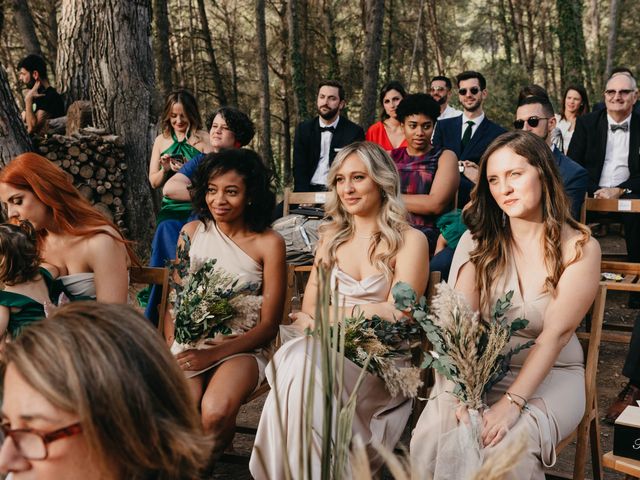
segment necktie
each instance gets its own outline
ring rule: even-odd
[[[335,127],[331,126],[327,126],[329,127],[320,127],[320,131],[321,133],[326,132],[330,132],[333,134],[335,131]]]
[[[464,123],[468,124],[467,125],[466,129],[464,131],[461,143],[462,149],[464,150],[469,142],[471,138],[472,134],[472,128],[474,125],[476,123],[470,120]]]
[[[626,123],[618,124],[612,124],[610,125],[610,129],[612,132],[616,132],[617,130],[621,130],[625,132],[626,132],[629,130],[629,126],[628,122],[624,122]]]

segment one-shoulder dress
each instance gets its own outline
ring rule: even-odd
[[[512,479],[544,479],[544,466],[552,466],[556,460],[555,446],[575,429],[581,420],[585,406],[583,352],[575,333],[566,346],[562,349],[551,370],[530,399],[529,407],[499,444],[485,452],[490,455],[492,449],[501,449],[524,431],[527,439],[527,449],[505,478]],[[443,434],[457,426],[455,414],[457,402],[451,394],[452,384],[436,373],[436,381],[426,406],[414,430],[410,448],[412,463],[427,474],[435,470],[439,454],[439,440]],[[551,299],[551,293],[540,293],[524,299],[520,291],[515,262],[510,257],[504,274],[495,283],[489,305],[493,304],[508,291],[513,290],[512,306],[505,316],[511,321],[519,317],[527,319],[529,323],[525,329],[519,331],[511,338],[509,348],[537,338],[542,330],[545,319],[545,311]],[[530,351],[526,349],[511,358],[509,374],[488,393],[486,403],[490,406],[500,400],[518,375]],[[461,238],[455,253],[448,282],[454,287],[460,270],[469,260],[469,253],[475,245],[468,230]],[[484,312],[485,318],[489,317],[488,312]]]
[[[235,275],[238,279],[238,284],[253,284],[258,286],[258,292],[263,284],[263,267],[238,246],[233,240],[223,233],[213,221],[209,221],[206,226],[200,221],[191,239],[189,254],[191,262],[202,262],[213,258],[217,259],[216,266],[231,274]],[[226,357],[202,370],[198,371],[185,371],[185,377],[190,378],[196,376],[218,365],[231,358],[244,355],[253,356],[256,360],[259,372],[258,387],[264,379],[265,368],[268,362],[267,350],[259,349],[252,352],[241,353]],[[233,331],[234,334],[242,334],[242,331]]]
[[[285,478],[284,462],[288,460],[292,473],[299,470],[299,450],[302,444],[301,433],[301,417],[306,400],[304,380],[308,383],[313,345],[312,337],[302,336],[282,345],[272,359],[276,372],[275,378],[270,363],[266,373],[271,389],[263,408],[250,463],[251,474],[258,480]],[[411,411],[411,400],[401,395],[393,397],[387,391],[384,382],[376,376],[367,372],[357,394],[357,404],[352,427],[353,436],[360,435],[367,449],[372,470],[376,471],[382,466],[382,459],[371,444],[379,443],[392,450],[400,439]],[[382,274],[370,276],[358,281],[334,266],[331,275],[332,285],[338,279],[339,295],[338,304],[348,306],[387,300],[391,286],[389,280]],[[323,391],[320,366],[316,364],[316,380],[314,385],[313,442],[315,447],[319,447],[321,441],[323,406]],[[362,369],[347,359],[344,366],[344,387],[341,393],[343,402],[348,400]],[[320,459],[316,449],[312,449],[311,467],[313,479],[320,478]],[[283,443],[278,416],[282,419],[287,444]],[[279,416],[276,407],[276,392],[281,411]],[[260,457],[264,459],[265,465],[261,462]]]
[[[0,293],[0,305],[4,306],[10,309],[10,316],[7,329],[12,339],[17,338],[27,326],[44,318],[45,316],[45,306],[33,298],[14,292],[1,290]],[[49,271],[41,267],[39,271],[50,293],[49,300],[54,304],[52,289],[53,279]],[[17,312],[11,309],[19,309]]]

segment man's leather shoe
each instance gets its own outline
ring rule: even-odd
[[[604,419],[609,423],[614,423],[617,418],[628,405],[637,405],[636,401],[640,399],[640,389],[629,382],[624,386],[623,390],[619,393],[617,398],[609,408]]]

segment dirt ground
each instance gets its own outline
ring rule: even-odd
[[[602,421],[603,415],[627,379],[621,375],[622,366],[626,355],[627,345],[604,343],[601,346],[597,381],[598,387],[598,401],[600,413],[601,441],[603,453],[611,450],[613,443],[613,427]],[[607,323],[623,323],[631,325],[639,311],[627,309],[628,294],[621,292],[610,292],[607,297],[605,317],[605,329]],[[218,463],[213,472],[212,479],[224,479],[243,480],[252,478],[248,470],[247,466]],[[264,396],[242,407],[238,420],[238,424],[251,425],[257,425],[264,400]],[[574,445],[570,445],[559,457],[555,466],[552,471],[571,475],[573,468]],[[610,235],[600,240],[603,253],[617,253],[624,252],[624,241],[619,235]],[[254,437],[243,435],[237,435],[233,445],[236,453],[249,455]],[[625,477],[605,469],[605,480],[623,479]],[[406,446],[410,438],[408,428],[403,437],[402,441]],[[589,463],[586,474],[586,478],[593,479]],[[393,478],[385,474],[384,478]]]

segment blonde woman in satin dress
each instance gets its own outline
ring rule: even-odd
[[[377,315],[388,320],[402,317],[404,313],[395,309],[390,289],[398,281],[408,282],[417,293],[425,291],[429,271],[427,239],[421,232],[408,225],[400,194],[399,176],[393,162],[382,148],[370,142],[359,142],[344,148],[336,157],[328,176],[330,187],[326,211],[330,220],[322,229],[314,265],[325,263],[331,268],[331,282],[338,282],[339,298],[335,299],[347,315],[357,306],[368,318]],[[305,388],[314,388],[316,397],[313,414],[313,444],[320,446],[322,426],[322,385],[320,373],[314,386],[305,385],[311,368],[320,369],[319,364],[311,365],[312,337],[301,336],[284,344],[274,356],[275,379],[270,364],[265,372],[272,388],[263,409],[250,464],[251,473],[257,480],[284,478],[284,462],[288,461],[292,472],[299,471],[300,431],[306,396]],[[377,471],[383,462],[371,444],[377,442],[392,450],[401,436],[411,411],[411,400],[401,396],[391,397],[381,379],[369,373],[359,389],[352,433],[360,435],[367,448],[373,471]],[[318,278],[314,270],[307,284],[301,311],[291,316],[301,335],[306,327],[313,328]],[[361,369],[347,359],[345,366],[343,398],[349,397]],[[320,478],[320,460],[315,450],[311,459],[312,478]],[[284,442],[280,432],[279,417],[284,421]],[[280,416],[277,411],[276,394],[281,409]]]
[[[497,299],[513,289],[512,306],[506,316],[511,320],[521,316],[530,322],[511,339],[511,347],[535,338],[535,345],[514,356],[511,361],[511,372],[488,393],[483,414],[482,440],[486,456],[526,433],[527,449],[508,475],[509,479],[544,479],[543,467],[555,464],[555,446],[578,426],[585,409],[583,354],[575,332],[595,297],[600,277],[600,248],[586,227],[572,219],[568,203],[552,156],[543,141],[528,132],[510,132],[499,137],[489,146],[480,163],[480,179],[471,197],[471,205],[464,211],[464,219],[470,230],[462,237],[455,253],[449,281],[487,319]],[[452,384],[436,374],[436,383],[413,434],[411,452],[412,465],[425,474],[452,469],[450,465],[438,465],[441,435],[454,428],[466,414],[451,394]]]

